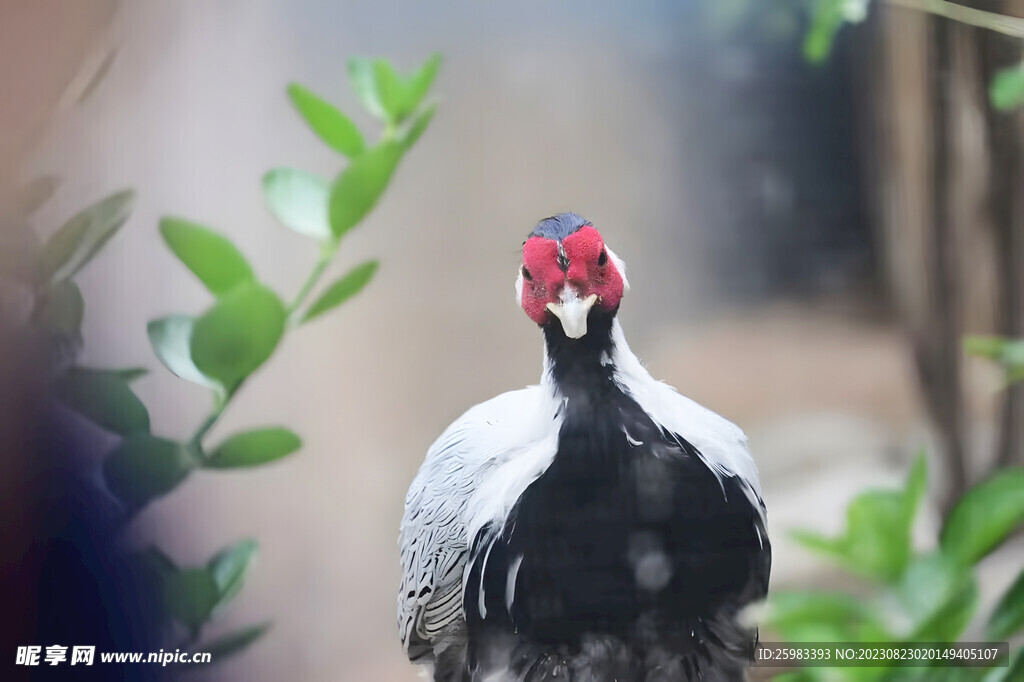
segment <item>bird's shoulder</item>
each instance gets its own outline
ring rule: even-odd
[[[399,597],[399,622],[403,643],[411,657],[424,651],[426,642],[461,615],[461,580],[468,540],[469,502],[489,475],[519,452],[553,421],[554,400],[549,390],[539,385],[504,393],[472,407],[452,423],[431,446],[407,493],[398,543],[404,570]]]
[[[470,408],[448,426],[429,448],[422,464],[410,488],[406,501],[407,508],[416,501],[421,492],[433,489],[450,492],[452,487],[458,485],[458,479],[473,478],[500,461],[502,455],[514,450],[534,437],[538,428],[550,423],[553,401],[550,392],[541,386],[536,385],[503,393]]]
[[[616,378],[626,393],[666,432],[683,438],[695,447],[704,462],[719,476],[739,476],[760,503],[761,489],[758,471],[743,430],[733,422],[679,392],[671,385],[653,378],[636,358],[627,350],[619,356]]]

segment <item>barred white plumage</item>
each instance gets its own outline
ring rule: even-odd
[[[517,301],[545,333],[545,368],[540,385],[503,394],[468,410],[432,445],[407,495],[400,535],[402,575],[398,601],[399,634],[411,661],[434,663],[434,679],[471,682],[500,674],[502,680],[628,680],[733,679],[742,668],[753,635],[736,623],[737,610],[766,593],[771,556],[757,471],[740,428],[652,378],[631,352],[615,315],[625,288],[624,266],[589,223],[572,213],[541,220],[524,245],[524,259],[516,285]]]
[[[485,481],[498,482],[504,477],[488,476],[504,464],[524,461],[521,455],[533,450],[554,452],[551,431],[555,410],[550,400],[550,390],[540,385],[502,394],[472,408],[453,423],[429,449],[425,459],[407,494],[399,541],[403,572],[398,601],[399,629],[402,643],[412,660],[433,656],[430,641],[455,619],[462,619],[462,573],[468,548],[469,502]],[[452,586],[457,587],[458,598],[453,598]]]

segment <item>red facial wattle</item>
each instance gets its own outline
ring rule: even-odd
[[[590,225],[581,228],[563,241],[563,249],[569,261],[568,276],[569,282],[576,286],[581,298],[595,293],[598,297],[596,306],[605,310],[614,310],[618,308],[624,291],[624,282],[621,274],[608,254],[600,233]]]
[[[535,323],[542,325],[553,318],[547,307],[548,303],[557,303],[566,285],[570,285],[581,299],[593,294],[598,296],[594,308],[614,311],[620,304],[624,288],[623,278],[608,254],[600,233],[587,224],[561,241],[561,250],[565,260],[560,264],[559,241],[536,236],[529,238],[523,247],[523,277],[522,308]],[[566,260],[568,267],[563,271]]]
[[[563,287],[565,276],[558,264],[558,245],[556,241],[539,237],[530,237],[524,245],[523,252],[523,281],[522,306],[529,317],[538,324],[544,324],[548,319],[550,314],[546,307],[548,302],[557,301]]]

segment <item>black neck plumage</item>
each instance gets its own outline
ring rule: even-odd
[[[579,339],[567,338],[558,320],[543,326],[551,377],[558,391],[572,402],[574,398],[590,396],[616,389],[614,378],[612,329],[615,313],[593,309],[588,319],[588,332]]]

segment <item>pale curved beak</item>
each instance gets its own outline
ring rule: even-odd
[[[567,286],[563,291],[558,303],[547,303],[546,308],[554,314],[559,320],[567,337],[574,339],[578,339],[587,334],[587,318],[590,310],[598,298],[594,293],[584,299],[579,298],[578,294]]]

